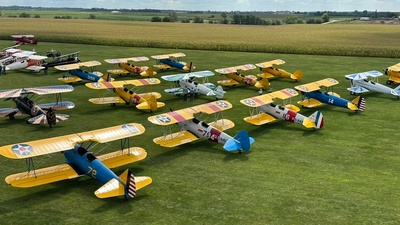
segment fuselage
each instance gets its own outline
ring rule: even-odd
[[[130,91],[126,88],[116,88],[112,90],[121,98],[127,103],[125,104],[131,104],[137,105],[143,102],[146,102],[146,100],[139,95],[131,91]]]
[[[193,118],[193,119],[178,123],[181,128],[188,131],[194,135],[199,138],[204,138],[217,143],[221,144],[225,144],[228,139],[232,138],[231,136],[202,121],[200,121],[195,118]]]
[[[112,171],[107,167],[98,159],[91,153],[84,148],[77,144],[74,149],[65,151],[63,153],[66,158],[66,163],[70,164],[74,168],[78,174],[85,174],[95,179],[104,184],[114,178],[119,180],[118,176]]]
[[[186,65],[177,61],[175,61],[171,59],[160,59],[160,62],[164,64],[168,65],[172,67],[180,69],[184,69],[184,68]]]
[[[365,88],[369,90],[378,92],[386,94],[392,94],[393,89],[384,85],[372,81],[364,80],[352,80],[353,85],[357,86],[357,85]]]
[[[208,93],[212,92],[212,89],[211,89],[206,86],[202,84],[200,84],[192,80],[188,79],[184,79],[179,81],[179,85],[183,88],[188,87],[190,91],[194,91],[197,87],[198,93],[207,95]]]
[[[263,68],[260,70],[264,73],[268,73],[274,76],[276,76],[286,78],[291,78],[291,76],[292,74],[284,70],[271,67],[267,67],[269,68]]]
[[[20,96],[21,97],[13,98],[13,100],[16,104],[16,106],[21,113],[30,115],[30,116],[34,117],[39,115],[46,114],[46,112],[33,102],[33,101],[26,97]]]
[[[74,70],[70,70],[69,73],[74,76],[76,76],[82,79],[97,82],[101,79],[102,79],[102,77],[94,73],[92,73],[79,69],[72,69]]]
[[[23,56],[25,57],[19,57],[15,58],[12,62],[10,58],[11,63],[10,63],[6,66],[6,70],[13,70],[22,69],[28,67],[29,63],[28,64],[29,58],[28,56]]]
[[[141,74],[139,73],[143,72],[142,68],[129,63],[122,63],[118,64],[121,69],[124,69],[130,72],[136,73],[137,74]]]
[[[248,76],[245,76],[239,73],[229,73],[231,74],[227,74],[227,77],[236,81],[240,83],[248,85],[253,86],[257,83],[257,79],[254,79]]]
[[[304,119],[306,118],[305,116],[294,111],[284,107],[280,105],[269,104],[265,104],[267,105],[260,106],[259,109],[264,112],[278,119],[284,120],[295,123],[302,124]]]
[[[307,98],[313,98],[323,103],[332,105],[345,108],[348,108],[348,105],[349,101],[345,99],[338,97],[334,95],[331,95],[326,92],[321,92],[318,90],[319,91],[315,91],[304,93],[302,94]]]

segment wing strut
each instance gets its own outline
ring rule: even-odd
[[[28,158],[26,159],[25,159],[27,166],[27,170],[29,173],[32,169],[35,176],[36,179],[36,173],[33,161],[33,158]]]

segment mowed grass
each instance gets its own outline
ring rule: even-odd
[[[400,57],[400,48],[398,44],[400,34],[396,25],[369,24],[345,24],[313,25],[309,24],[274,26],[252,26],[209,24],[156,23],[146,22],[112,21],[75,19],[71,20],[6,18],[1,17],[0,21],[2,28],[0,32],[0,39],[7,40],[11,39],[9,34],[34,33],[39,41],[69,43],[91,44],[117,46],[166,48],[183,49],[236,51],[322,55],[364,56],[377,57]]]
[[[399,162],[397,135],[398,126],[397,117],[400,101],[392,96],[373,93],[365,94],[368,109],[362,113],[357,113],[341,108],[326,106],[319,108],[325,117],[325,127],[319,131],[307,130],[299,125],[282,121],[258,127],[246,123],[242,119],[248,115],[248,108],[240,103],[240,99],[257,95],[256,88],[241,86],[226,89],[226,99],[235,106],[224,113],[224,117],[234,121],[236,126],[226,132],[232,136],[244,128],[256,140],[248,154],[237,154],[224,151],[221,145],[204,140],[170,149],[159,147],[151,140],[163,134],[163,129],[147,121],[147,116],[213,101],[205,95],[193,102],[184,102],[181,98],[162,93],[164,89],[170,87],[169,83],[163,81],[152,90],[164,94],[160,101],[166,102],[166,106],[153,114],[139,111],[132,106],[93,105],[86,99],[97,96],[98,92],[88,89],[82,84],[76,84],[74,92],[63,94],[63,99],[75,102],[76,108],[61,112],[72,115],[70,119],[51,128],[26,124],[27,117],[21,116],[13,120],[0,118],[0,146],[85,131],[132,122],[142,123],[147,131],[142,135],[131,139],[131,145],[145,148],[149,156],[143,161],[115,169],[116,174],[120,174],[127,168],[131,168],[136,175],[146,175],[154,178],[151,185],[138,191],[138,197],[127,202],[121,198],[97,199],[93,193],[102,184],[87,177],[26,189],[14,188],[0,181],[0,220],[6,224],[199,224],[372,224],[380,223],[395,224],[400,220]],[[187,56],[184,61],[193,61],[198,71],[267,61],[279,58],[285,60],[286,64],[279,67],[291,72],[301,68],[304,75],[302,84],[330,77],[337,79],[341,83],[333,89],[346,99],[353,99],[346,89],[350,83],[344,79],[344,74],[373,70],[381,70],[388,66],[398,63],[397,59],[384,58],[320,56],[171,49],[142,48],[52,43],[40,42],[37,46],[21,46],[28,50],[34,47],[38,53],[43,54],[53,48],[65,53],[81,51],[80,57],[83,61],[97,60],[103,63],[98,69],[103,72],[114,66],[104,63],[103,59],[177,52],[184,52]],[[63,75],[52,68],[48,75],[19,71],[0,76],[0,89],[7,89],[62,84],[56,79]],[[25,162],[0,157],[0,177],[26,170]],[[35,158],[36,167],[55,165],[65,162],[61,153]],[[98,155],[117,150],[120,142],[96,145],[91,151]],[[271,81],[272,90],[276,90],[300,84],[288,80],[278,79]],[[54,96],[35,98],[38,103],[53,102]],[[0,107],[14,107],[11,101],[1,101]],[[301,113],[308,116],[316,109],[302,109]],[[158,76],[182,72],[176,70],[167,72],[159,72]],[[212,122],[213,116],[201,116],[206,122]],[[8,46],[12,41],[0,41],[1,46]],[[221,78],[217,75],[209,80],[214,83]],[[138,76],[126,76],[115,79],[132,79]],[[155,62],[149,61],[141,64],[151,66]],[[259,71],[255,70],[246,74],[255,74]],[[293,103],[301,98],[295,97]]]

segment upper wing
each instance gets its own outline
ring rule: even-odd
[[[310,92],[314,91],[319,90],[321,86],[328,87],[330,87],[338,84],[340,83],[336,80],[332,78],[327,78],[322,80],[306,84],[295,86],[295,90],[296,89],[302,92]]]
[[[225,100],[218,100],[220,101],[216,101],[200,105],[192,107],[190,108],[197,113],[203,112],[201,113],[211,114],[225,110],[232,108],[232,104],[229,102]]]
[[[12,38],[20,38],[24,37],[28,38],[32,38],[35,36],[31,34],[26,34],[28,35],[11,35]]]
[[[144,86],[158,84],[160,83],[160,80],[156,78],[148,78],[146,79],[126,80],[122,81],[102,82],[98,82],[88,83],[84,84],[89,88],[99,90],[103,89],[107,89],[120,88],[125,86],[126,85]]]
[[[396,64],[392,66],[388,67],[388,69],[400,72],[400,63],[399,63],[397,64]]]
[[[207,70],[206,71],[202,71],[186,73],[183,73],[171,75],[162,76],[163,79],[169,81],[176,81],[184,79],[188,79],[192,77],[198,77],[200,78],[205,77],[212,76],[215,74],[211,71]]]
[[[378,77],[384,75],[380,72],[375,70],[371,71],[369,71],[360,73],[356,73],[347,75],[345,75],[345,77],[353,80],[360,80],[367,79],[368,76],[373,77]]]
[[[59,93],[70,92],[74,90],[74,88],[70,85],[57,85],[53,86],[47,86],[31,88],[12,89],[8,90],[0,90],[0,98],[9,98],[18,97],[22,94],[34,93],[40,95],[50,94]]]
[[[150,59],[144,56],[139,56],[141,57],[132,57],[126,58],[110,59],[105,59],[104,61],[111,64],[125,63],[129,61],[139,62],[140,61],[147,61]]]
[[[75,69],[79,69],[80,68],[78,64],[79,63],[73,63],[75,64],[70,64],[64,65],[54,66],[55,69],[63,71],[67,71]]]
[[[101,65],[101,63],[97,61],[93,60],[93,61],[82,62],[78,63],[79,66],[82,67],[80,66],[88,67],[92,67]]]
[[[298,95],[298,92],[293,89],[290,88],[286,88],[278,91],[267,94],[273,98],[277,98],[283,100],[293,97]]]
[[[245,71],[253,69],[257,68],[256,67],[256,66],[252,64],[248,64],[239,66],[224,68],[220,69],[216,69],[215,71],[222,74],[236,73],[239,70]]]
[[[158,59],[164,59],[172,57],[174,57],[179,58],[177,57],[182,57],[187,56],[183,53],[174,53],[170,54],[158,55],[151,56],[152,58],[160,60]]]
[[[263,68],[267,68],[271,67],[275,65],[281,65],[285,63],[286,62],[280,59],[275,59],[277,60],[274,60],[266,62],[261,63],[257,63],[256,66]]]
[[[336,80],[332,78],[328,78],[318,81],[314,82],[316,83],[320,86],[329,87],[339,84],[340,83]]]
[[[31,55],[30,54],[29,59],[38,60],[43,60],[49,57],[45,56],[35,55]]]
[[[141,134],[146,130],[141,124],[133,123],[122,125],[95,130],[86,132],[73,134],[51,138],[44,139],[23,143],[19,143],[0,147],[0,154],[6,157],[14,159],[30,158],[32,157],[73,149],[75,144],[80,143],[91,141],[101,143],[117,140],[134,136]]]
[[[241,103],[247,106],[252,107],[258,107],[264,105],[269,104],[273,102],[273,99],[268,94],[264,94],[259,96],[248,98],[240,100]]]

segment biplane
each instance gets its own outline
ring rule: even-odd
[[[280,65],[285,64],[285,61],[284,61],[280,59],[270,61],[261,63],[254,64],[260,68],[261,74],[258,74],[259,77],[264,79],[268,79],[277,77],[288,78],[297,81],[301,81],[302,79],[302,71],[300,70],[295,71],[293,74],[286,71],[282,69],[274,68],[275,65]]]
[[[86,62],[81,62],[72,64],[56,66],[54,68],[64,72],[67,72],[69,74],[64,74],[62,78],[58,78],[58,80],[62,82],[71,84],[72,83],[80,82],[83,80],[87,80],[96,82],[107,81],[111,81],[114,79],[110,78],[109,74],[103,75],[101,72],[95,71],[95,67],[101,65],[101,63],[97,61],[88,61]],[[82,68],[87,67],[91,69],[90,73]],[[73,76],[68,76],[71,75]]]
[[[25,88],[5,90],[0,90],[0,98],[3,98],[7,100],[13,100],[17,106],[14,108],[4,108],[0,109],[0,117],[8,117],[11,119],[16,119],[14,117],[22,114],[26,114],[32,117],[26,122],[32,124],[47,124],[51,127],[60,121],[69,119],[69,115],[63,114],[55,114],[55,111],[69,109],[73,108],[75,106],[73,102],[67,101],[61,101],[61,93],[70,92],[74,90],[73,86],[67,85],[58,85],[54,86],[49,86],[30,88]],[[31,99],[35,94],[37,95],[56,94],[56,103],[37,104]]]
[[[237,150],[240,154],[243,151],[247,152],[250,150],[250,146],[254,141],[253,137],[249,137],[248,133],[244,130],[238,133],[236,136],[232,137],[224,132],[224,130],[234,127],[234,123],[227,119],[221,119],[217,120],[218,114],[225,110],[232,108],[232,104],[227,101],[221,100],[212,102],[162,114],[149,117],[148,120],[154,124],[165,126],[177,123],[181,130],[173,134],[167,126],[163,136],[153,139],[153,142],[164,147],[174,147],[203,138],[207,139],[210,141],[222,144],[224,149],[228,151],[233,151]],[[198,113],[212,114],[216,113],[215,121],[209,124],[203,121],[198,120],[194,115]]]
[[[59,66],[64,65],[78,63],[80,62],[80,60],[78,56],[80,52],[78,51],[79,52],[68,53],[70,54],[61,55],[53,57],[53,61],[47,62],[46,61],[43,65],[45,68],[44,72],[47,74],[48,72],[48,68],[51,67]]]
[[[93,193],[98,197],[105,198],[119,196],[124,196],[126,199],[136,197],[136,191],[150,184],[153,180],[149,177],[143,176],[134,176],[130,169],[126,169],[119,177],[109,169],[132,163],[144,159],[147,155],[146,151],[142,148],[125,146],[130,137],[142,134],[146,129],[140,124],[132,123],[117,126],[62,136],[8,145],[0,147],[0,154],[11,159],[25,159],[28,167],[28,171],[7,176],[4,180],[12,186],[22,188],[27,188],[79,177],[86,175],[104,184]],[[59,165],[37,169],[34,165],[34,157],[50,154],[60,152],[66,157],[66,162]],[[121,150],[113,152],[96,157],[93,153],[88,151],[96,143],[105,143],[117,140],[121,140]],[[89,142],[86,148],[84,145]]]
[[[385,74],[389,76],[389,78],[386,82],[386,84],[391,85],[389,84],[396,83],[400,83],[400,63],[393,65],[389,67],[384,70]]]
[[[300,110],[297,106],[290,104],[289,100],[293,97],[298,95],[298,92],[290,88],[280,90],[271,93],[253,97],[240,100],[241,103],[251,108],[249,117],[244,118],[245,121],[251,124],[256,125],[261,125],[279,120],[284,120],[295,123],[300,124],[307,128],[318,129],[322,128],[324,124],[324,121],[322,113],[318,111],[314,112],[311,116],[307,117],[299,113]],[[283,100],[283,105],[279,105],[274,103],[275,99],[279,99]]]
[[[21,50],[19,48],[20,45],[17,44],[17,45],[10,46],[3,49],[2,50],[0,53],[0,59],[3,58],[10,56],[10,55],[7,50],[13,49],[13,50],[17,51]]]
[[[99,90],[112,89],[117,96],[113,97],[103,97],[100,94],[99,98],[92,98],[88,100],[95,104],[110,104],[114,106],[117,103],[125,104],[127,105],[131,104],[136,105],[136,109],[154,111],[161,107],[165,106],[165,103],[161,102],[157,102],[157,98],[161,98],[161,94],[157,92],[150,92],[139,94],[137,94],[131,90],[130,90],[125,86],[129,86],[129,85],[138,87],[159,84],[161,80],[154,78],[146,78],[148,79],[126,80],[122,81],[104,82],[86,83],[85,85],[89,88]]]
[[[327,78],[322,80],[306,84],[295,86],[295,90],[296,89],[301,92],[302,100],[297,103],[306,108],[311,108],[319,106],[323,104],[327,104],[349,109],[356,112],[360,111],[364,111],[366,107],[365,99],[360,96],[351,101],[341,98],[338,94],[333,92],[333,86],[338,84],[339,82],[332,78]],[[326,88],[326,90],[322,92],[320,90],[322,86]]]
[[[247,64],[245,65],[237,66],[233,67],[217,69],[215,71],[220,74],[225,76],[229,79],[225,80],[218,81],[218,83],[224,86],[235,86],[238,84],[245,84],[250,86],[254,86],[260,89],[269,89],[270,85],[268,79],[261,79],[259,82],[257,77],[253,75],[248,75],[246,76],[241,73],[241,71],[245,71],[255,69],[256,67],[255,65],[251,64]]]
[[[11,36],[16,44],[22,45],[27,44],[31,44],[36,45],[38,42],[36,38],[34,38],[34,35],[30,34],[26,35],[11,35]]]
[[[35,55],[34,56],[35,52],[27,51],[22,51],[24,52],[19,52],[15,53],[8,57],[0,61],[1,65],[5,68],[6,71],[10,70],[14,70],[25,69],[35,72],[40,72],[40,71],[45,69],[44,65],[43,67],[44,61],[47,57],[45,56]]]
[[[119,68],[115,69],[107,70],[108,73],[115,75],[124,75],[133,73],[138,74],[145,77],[152,77],[156,75],[157,74],[151,67],[143,66],[137,66],[132,63],[147,61],[149,60],[149,58],[142,56],[139,57],[120,58],[116,59],[106,59],[105,62],[112,64],[117,64]]]
[[[181,62],[181,58],[187,56],[183,53],[174,53],[170,54],[158,55],[150,56],[154,59],[156,59],[157,64],[153,66],[161,70],[168,70],[172,68],[175,68],[191,72],[195,69],[195,67],[192,62],[191,62],[188,66],[186,62],[182,61]]]
[[[381,72],[377,71],[367,71],[369,72],[357,73],[353,74],[345,75],[346,78],[350,80],[351,87],[346,89],[349,90],[352,95],[363,93],[370,91],[374,91],[385,94],[390,94],[395,96],[399,98],[400,94],[400,85],[394,89],[391,88],[381,84],[378,81],[378,77],[383,75]],[[366,79],[371,76],[371,80]]]
[[[169,89],[165,89],[165,92],[176,95],[180,95],[184,94],[184,90],[185,88],[191,92],[195,92],[209,96],[214,96],[217,100],[223,98],[225,92],[220,85],[216,87],[214,84],[208,82],[208,76],[214,76],[214,73],[211,71],[199,71],[197,72],[184,73],[171,75],[162,76],[161,78],[168,81],[172,81],[173,84],[178,87],[173,87]],[[203,83],[198,83],[193,80],[196,78],[203,78]]]

